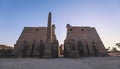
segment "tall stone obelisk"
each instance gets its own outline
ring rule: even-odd
[[[51,20],[51,12],[49,12],[48,19],[47,34],[46,37],[47,35],[45,48],[44,58],[52,58],[51,46],[52,42],[52,33]]]

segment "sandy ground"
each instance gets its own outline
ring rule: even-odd
[[[120,69],[120,57],[90,57],[88,58],[72,59],[63,58],[53,59],[48,59],[32,58],[18,58],[14,59],[12,58],[13,59],[4,58],[0,58],[0,69]]]

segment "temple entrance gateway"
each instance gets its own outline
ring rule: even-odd
[[[72,58],[76,58],[90,56],[106,56],[107,54],[107,52],[97,32],[95,28],[93,27],[88,27],[76,26],[72,26],[69,24],[67,24],[67,34],[65,39],[64,42],[63,47],[64,45],[64,51],[61,46],[60,48],[59,46],[59,42],[56,37],[55,30],[55,25],[52,25],[52,16],[51,12],[49,12],[48,17],[48,22],[47,27],[24,27],[24,28],[19,38],[16,43],[14,48],[13,55],[17,57],[32,57],[49,58],[58,58],[59,56],[59,51],[65,56],[63,57]]]

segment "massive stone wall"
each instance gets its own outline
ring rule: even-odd
[[[45,57],[43,56],[47,57],[51,56],[51,58],[54,57],[58,57],[58,40],[56,39],[55,30],[55,25],[52,25],[51,27],[51,13],[49,13],[48,24],[48,26],[46,27],[25,27],[23,30],[23,31],[20,36],[16,43],[14,48],[13,55],[16,57],[36,57],[34,56]],[[46,51],[49,51],[50,54],[48,55],[46,55]]]
[[[67,28],[67,35],[64,43],[65,49],[65,51],[64,56],[67,57],[75,57],[90,56],[105,56],[107,53],[105,48],[98,34],[97,33],[97,32],[94,27],[84,27],[70,26],[68,23]]]

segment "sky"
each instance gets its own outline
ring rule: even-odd
[[[0,0],[0,44],[11,45],[9,46],[14,46],[14,45],[19,37],[24,27],[36,27],[47,26],[48,14],[51,10],[52,14],[52,23],[55,24],[56,28],[56,33],[57,39],[58,39],[60,44],[64,42],[64,40],[66,37],[67,27],[66,29],[66,24],[69,24],[73,26],[86,26],[95,27],[98,33],[106,48],[110,47],[115,46],[115,44],[120,42],[120,20],[120,0]]]

